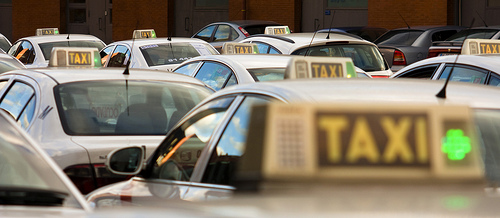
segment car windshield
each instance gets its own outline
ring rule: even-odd
[[[55,88],[55,94],[64,130],[68,135],[165,135],[170,128],[171,124],[175,124],[182,116],[203,99],[213,92],[209,89],[202,86],[187,83],[132,81],[126,80],[122,81],[91,81],[62,84]]]
[[[178,64],[193,57],[200,56],[200,52],[193,46],[199,46],[203,47],[203,51],[208,52],[211,54],[218,54],[212,49],[207,48],[202,44],[180,43],[167,43],[163,44],[156,44],[141,46],[140,49],[149,67],[153,66],[173,64]]]
[[[4,58],[0,59],[0,73],[2,73],[13,70],[20,69],[24,68],[24,66],[15,59],[7,58]]]
[[[465,38],[476,39],[489,39],[493,37],[499,30],[491,29],[467,29],[469,30],[464,30],[457,33],[449,37],[446,41],[454,41],[461,42],[465,40]]]
[[[406,30],[398,30],[390,31],[379,37],[374,43],[378,45],[400,45],[411,46],[416,39],[422,34],[425,32],[422,30],[416,30],[408,29]]]
[[[284,78],[284,76],[286,68],[268,68],[266,69],[247,69],[255,80],[256,81],[264,81],[283,80]]]
[[[53,168],[41,157],[38,151],[34,149],[30,142],[25,139],[16,129],[9,126],[7,121],[4,117],[0,117],[0,121],[3,125],[0,129],[0,197],[0,205],[8,204],[23,205],[46,205],[82,208],[65,184],[55,172]],[[55,204],[52,203],[59,202]]]
[[[292,51],[292,55],[299,55],[304,56],[307,51],[307,56],[315,56],[338,57],[348,57],[352,58],[354,65],[360,68],[366,72],[379,71],[387,70],[386,69],[385,63],[383,58],[376,46],[371,45],[367,44],[329,44],[325,45],[302,48],[293,52]]]
[[[39,45],[41,49],[44,56],[45,60],[49,60],[51,56],[51,52],[53,47],[84,47],[97,48],[99,52],[105,45],[101,42],[96,40],[84,40],[80,41],[64,41],[54,42],[40,43]]]

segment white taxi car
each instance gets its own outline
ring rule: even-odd
[[[105,171],[104,164],[107,153],[116,148],[133,145],[145,146],[149,155],[155,149],[173,125],[186,113],[199,102],[214,91],[198,80],[187,76],[174,73],[162,73],[150,70],[131,69],[126,72],[120,68],[79,68],[53,67],[34,70],[20,70],[12,71],[0,75],[0,107],[11,113],[17,122],[41,145],[73,181],[83,194],[97,188],[124,178]],[[67,51],[67,59],[56,58],[58,64],[67,63],[81,67],[81,61],[76,62],[70,58],[76,54]],[[91,59],[91,55],[77,52],[79,56]],[[96,63],[100,64],[98,52],[95,48]],[[54,49],[54,53],[64,53]]]
[[[0,123],[3,123],[0,132],[0,217],[7,217],[83,217],[91,211],[91,209],[79,191],[51,158],[40,147],[30,136],[15,123],[10,114],[0,109]]]
[[[461,50],[462,54],[458,55],[448,55],[425,59],[410,65],[402,69],[390,78],[416,78],[438,80],[446,79],[451,74],[450,81],[457,81],[496,86],[500,86],[500,65],[498,64],[500,60],[500,49],[500,43],[496,40],[472,39],[467,39],[464,43],[464,48]]]
[[[4,54],[0,53],[0,73],[2,73],[13,70],[20,69],[25,69],[26,67],[17,59],[11,56],[12,55]]]
[[[25,37],[18,40],[11,46],[7,53],[18,59],[28,68],[38,68],[47,67],[51,56],[52,47],[88,47],[100,49],[104,48],[105,44],[103,41],[96,37],[91,35],[75,34],[59,34],[58,28],[50,28],[48,29],[38,29],[36,36]]]
[[[5,53],[12,45],[10,41],[2,34],[0,34],[0,53]]]
[[[259,53],[280,54],[286,54],[306,56],[346,57],[352,58],[354,65],[374,77],[388,77],[393,74],[378,48],[374,43],[365,40],[358,36],[346,33],[335,32],[329,33],[296,33],[276,35],[253,35],[239,42],[244,43],[254,43],[258,45],[259,49]]]
[[[276,101],[306,105],[314,103],[329,103],[337,105],[369,103],[373,105],[391,107],[396,102],[403,104],[428,104],[433,105],[464,104],[473,108],[476,115],[497,116],[491,124],[488,117],[480,126],[484,140],[485,155],[491,150],[491,156],[485,156],[484,163],[492,181],[500,181],[497,170],[499,166],[495,161],[499,154],[495,153],[497,143],[493,136],[497,134],[489,125],[496,126],[500,109],[500,90],[496,88],[471,84],[450,82],[447,88],[448,96],[443,99],[435,96],[443,86],[443,82],[439,81],[373,79],[337,79],[319,78],[317,79],[301,79],[245,84],[226,88],[215,93],[198,105],[179,122],[167,136],[144,166],[141,160],[142,148],[137,146],[114,151],[108,156],[107,165],[111,171],[128,175],[137,175],[129,180],[101,188],[87,195],[87,200],[99,207],[115,205],[137,205],[168,204],[161,200],[178,199],[193,201],[230,198],[235,188],[233,179],[238,161],[243,154],[255,151],[252,147],[245,147],[246,143],[262,142],[259,137],[247,137],[248,130],[265,131],[267,128],[251,126],[251,121],[261,120],[265,114],[259,112],[250,118],[252,106]],[[337,132],[339,136],[348,140],[350,136],[363,135],[381,136],[390,132],[408,132],[414,119],[401,118],[405,124],[391,120],[387,121],[388,130],[384,131],[382,127],[374,128],[373,132],[369,132],[369,124],[361,120],[357,129],[351,134]],[[296,141],[293,137],[299,137],[310,129],[303,125],[297,128],[291,127],[294,132],[285,142],[293,146]],[[277,112],[286,115],[294,111],[283,110]],[[276,135],[278,141],[285,140],[284,135]],[[283,124],[282,128],[287,128],[288,122],[275,121]],[[406,139],[398,134],[396,141]],[[417,157],[412,149],[410,156]],[[348,128],[341,123],[338,128]],[[282,153],[294,155],[293,151]],[[366,143],[373,142],[365,138]],[[409,165],[415,163],[413,158]],[[130,162],[139,163],[132,166]],[[293,150],[299,154],[301,150]]]
[[[202,55],[210,55],[219,54],[212,45],[200,39],[176,37],[161,38],[157,38],[154,30],[150,29],[148,30],[136,30],[133,35],[133,39],[115,42],[110,44],[101,50],[101,59],[104,67],[125,67],[129,61],[130,68],[145,68],[161,70],[170,70],[174,68],[182,62],[194,57]]]

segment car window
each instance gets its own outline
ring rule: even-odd
[[[239,36],[238,32],[234,29],[235,28],[230,27],[231,32],[230,37],[230,41],[236,40]]]
[[[449,64],[448,63],[439,77],[440,80],[446,80],[452,68],[453,70],[450,80],[451,81],[456,81],[472,83],[480,84],[484,84],[486,80],[487,74],[488,76],[488,71],[478,68],[466,66],[457,66],[453,67]]]
[[[98,51],[104,48],[104,44],[100,41],[96,40],[87,40],[75,41],[71,41],[67,40],[69,41],[50,42],[46,43],[40,43],[39,45],[41,49],[44,56],[45,60],[50,60],[52,48],[55,47],[80,47],[97,48]]]
[[[500,86],[500,77],[492,73],[488,84],[492,86]]]
[[[29,125],[33,119],[34,111],[35,113],[36,98],[34,97],[32,97],[27,104],[25,108],[20,115],[18,121],[17,119],[17,123],[24,129],[26,129],[30,126]]]
[[[195,62],[189,63],[182,66],[176,69],[174,72],[179,73],[186,75],[191,76],[196,68],[200,62],[201,61],[197,61]]]
[[[217,91],[225,87],[226,83],[230,77],[233,73],[231,69],[230,69],[226,66],[222,64],[214,62],[205,62],[198,71],[194,78],[196,78],[202,81],[212,88]]]
[[[9,50],[9,54],[16,58],[21,62],[24,64],[32,64],[35,58],[34,48],[33,48],[32,44],[28,41],[21,41],[15,44],[17,45]]]
[[[398,30],[390,31],[379,37],[374,43],[378,45],[405,45],[409,46],[413,44],[413,42],[425,31],[421,30],[413,30],[409,29],[407,30]]]
[[[230,120],[214,150],[211,156],[201,182],[205,183],[230,185],[238,161],[245,150],[246,137],[248,132],[250,113],[253,105],[269,103],[272,99],[265,97],[250,96],[246,97]]]
[[[158,149],[158,151],[155,155],[151,177],[154,178],[183,181],[189,181],[202,150],[210,138],[213,132],[222,119],[234,98],[235,97],[224,97],[226,98],[216,99],[204,105],[193,112],[194,115],[170,133]]]
[[[286,68],[264,68],[262,69],[248,69],[249,73],[251,74],[255,81],[266,81],[283,80],[285,74]]]
[[[147,45],[139,47],[142,54],[147,63],[150,67],[154,66],[174,64],[178,64],[193,57],[200,56],[200,53],[194,47],[191,43],[166,43],[164,44],[155,44]]]
[[[466,29],[468,30],[463,30],[449,37],[446,41],[458,41],[460,42],[465,40],[465,38],[484,39],[489,39],[495,35],[499,30],[493,29]]]
[[[109,46],[100,51],[101,62],[102,66],[105,66],[105,64],[108,59],[108,58],[115,46],[113,45],[114,46]]]
[[[65,132],[69,135],[165,135],[178,120],[192,108],[212,92],[206,87],[184,83],[177,83],[156,81],[152,82],[144,81],[87,81],[62,84],[55,87],[55,94],[59,115]]]
[[[209,26],[203,29],[197,34],[193,37],[195,38],[198,38],[208,42],[210,42],[210,40],[216,25],[211,25],[213,26]]]
[[[6,38],[2,37],[0,37],[0,49],[2,49],[4,51],[8,51],[11,46],[9,42]]]
[[[436,41],[443,41],[445,40],[457,32],[456,30],[447,30],[445,31],[439,31],[433,34],[432,37],[431,36],[433,42]]]
[[[112,54],[108,64],[107,67],[125,67],[130,56],[130,52],[128,48],[127,47],[122,45],[117,45]]]
[[[34,111],[32,106],[26,107],[31,100],[35,98],[35,90],[30,86],[24,83],[20,82],[15,82],[9,89],[0,103],[0,108],[2,108],[9,112],[17,121],[19,119],[21,114],[24,110],[28,110],[23,118],[28,119],[24,122],[30,123],[33,116]]]
[[[432,78],[432,76],[438,68],[439,66],[439,64],[435,64],[437,65],[431,65],[418,67],[414,69],[408,70],[405,72],[398,75],[397,78],[413,78],[428,79]]]
[[[277,49],[270,45],[265,43],[259,42],[254,42],[256,41],[250,43],[256,43],[259,51],[259,53],[268,54],[282,54]]]
[[[213,42],[222,41],[227,41],[229,40],[229,36],[231,31],[231,27],[227,25],[219,25],[215,33]]]

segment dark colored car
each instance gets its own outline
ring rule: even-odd
[[[465,27],[455,26],[419,26],[421,27],[402,28],[394,29],[387,32],[381,36],[374,42],[379,48],[391,68],[394,72],[410,64],[426,58],[429,48],[432,44],[432,42],[444,40],[463,29]]]
[[[191,37],[194,38],[198,38],[207,41],[219,51],[225,42],[237,42],[246,38],[251,35],[259,34],[263,34],[267,26],[280,26],[282,25],[273,21],[249,20],[236,20],[238,21],[218,22],[209,24],[201,29]]]
[[[389,30],[385,28],[375,27],[360,26],[358,27],[344,27],[330,28],[330,30],[331,31],[344,32],[352,34],[357,35],[366,40],[373,42],[379,37],[388,31]],[[317,32],[328,32],[329,30],[329,29],[322,29]]]
[[[439,56],[460,54],[461,52],[463,42],[466,38],[469,39],[500,39],[500,26],[493,26],[489,27],[479,27],[463,30],[451,36],[443,41],[433,42],[432,46],[428,49],[428,57],[434,57]]]

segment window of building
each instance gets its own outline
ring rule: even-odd
[[[363,8],[367,9],[368,7],[368,0],[327,0],[327,8],[345,9],[358,8]]]

